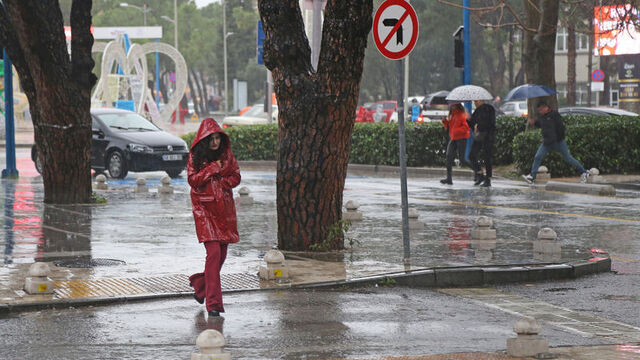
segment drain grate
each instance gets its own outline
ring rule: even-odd
[[[58,260],[53,262],[56,266],[60,267],[77,268],[90,268],[102,266],[111,266],[126,265],[126,262],[119,260],[114,259],[94,258],[90,259],[78,258],[63,260]]]
[[[54,295],[55,298],[63,299],[97,297],[116,297],[136,295],[157,295],[181,293],[192,293],[193,291],[189,283],[188,276],[180,274],[170,276],[115,279],[81,280],[63,281],[57,281],[53,284],[55,288]],[[238,291],[241,290],[254,290],[260,288],[260,281],[256,274],[240,273],[233,274],[221,274],[222,292]]]

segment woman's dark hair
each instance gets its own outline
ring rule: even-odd
[[[191,150],[193,154],[193,163],[196,169],[196,170],[200,170],[203,166],[213,161],[219,160],[227,146],[227,137],[221,133],[220,135],[221,141],[219,148],[216,150],[211,150],[209,146],[211,138],[214,134],[211,134],[199,141]]]
[[[465,110],[464,106],[460,103],[454,103],[456,104],[452,104],[450,107],[449,115],[452,115],[455,110],[459,111],[464,112]]]

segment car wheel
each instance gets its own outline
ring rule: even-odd
[[[183,170],[181,169],[179,170],[167,170],[166,172],[169,176],[171,178],[179,178]]]
[[[108,158],[107,167],[109,174],[112,178],[122,179],[127,176],[128,170],[127,171],[125,160],[121,152],[116,150],[111,152]]]

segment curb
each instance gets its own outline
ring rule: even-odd
[[[348,280],[324,282],[320,283],[290,286],[292,288],[313,288],[347,286],[355,286],[376,284],[387,279],[393,279],[397,285],[422,288],[472,287],[508,283],[530,282],[565,279],[574,279],[582,276],[611,271],[611,258],[594,258],[593,261],[583,260],[561,264],[544,264],[534,265],[530,264],[516,265],[501,265],[457,267],[448,267],[418,270],[413,271],[389,273]]]
[[[316,283],[295,285],[284,285],[258,289],[224,290],[224,294],[245,292],[268,291],[276,291],[286,289],[311,289],[376,285],[382,282],[397,285],[420,288],[474,287],[507,283],[533,282],[540,281],[566,279],[574,279],[582,276],[611,271],[611,258],[594,258],[590,260],[581,260],[560,264],[538,264],[474,266],[458,267],[447,267],[388,273],[347,280],[320,282]],[[0,314],[7,314],[13,312],[66,308],[80,306],[91,306],[183,297],[191,297],[193,292],[169,292],[160,294],[128,295],[124,296],[53,300],[15,304],[0,304]]]

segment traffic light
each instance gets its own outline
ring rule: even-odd
[[[454,66],[460,68],[464,67],[464,37],[463,33],[464,27],[460,26],[453,34],[454,40]]]

